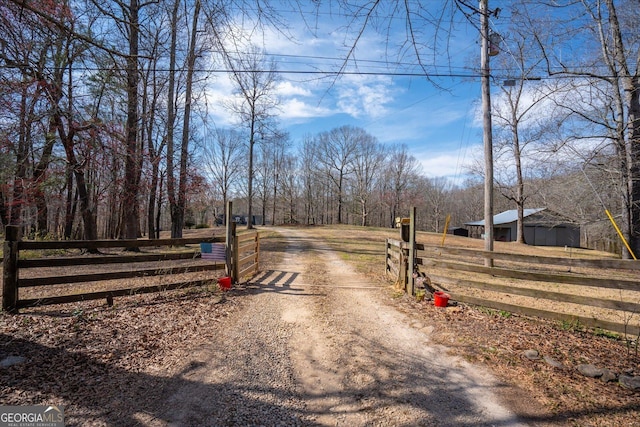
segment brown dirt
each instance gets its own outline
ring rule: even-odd
[[[255,293],[241,288],[223,295],[213,286],[207,288],[119,298],[114,307],[108,308],[101,301],[31,309],[18,316],[0,315],[0,358],[10,354],[28,355],[28,363],[0,370],[0,403],[4,405],[45,404],[65,405],[69,425],[164,425],[164,406],[182,389],[190,390],[193,378],[202,378],[203,358],[194,358],[212,344],[226,327],[250,305]],[[557,323],[525,318],[500,312],[466,306],[440,309],[427,302],[418,302],[387,287],[383,292],[383,301],[411,320],[412,329],[428,330],[429,339],[445,346],[451,354],[489,370],[502,381],[506,391],[502,396],[512,409],[532,425],[616,426],[621,425],[640,425],[640,393],[625,389],[616,384],[583,377],[574,369],[578,363],[589,363],[621,373],[640,375],[638,351],[634,343],[563,327]],[[357,268],[363,278],[375,285],[387,283],[382,274],[381,236],[390,235],[388,230],[374,231],[343,227],[305,228],[306,233],[329,244],[342,260]],[[285,242],[268,229],[261,237],[263,271],[281,265]],[[532,348],[563,363],[564,369],[552,368],[544,362],[525,359],[521,352]],[[321,264],[308,259],[307,270],[309,277],[319,277],[324,270]],[[283,314],[283,320],[305,318],[293,310]],[[318,417],[313,423],[325,425],[335,419]],[[332,377],[326,377],[325,386],[334,386]],[[312,368],[299,358],[302,370]],[[362,382],[368,378],[353,377]],[[323,403],[316,403],[319,412]]]

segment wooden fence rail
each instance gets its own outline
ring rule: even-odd
[[[157,284],[114,289],[104,289],[67,295],[55,295],[55,291],[39,298],[20,298],[19,289],[39,287],[50,287],[63,284],[73,284],[174,275],[221,270],[226,270],[234,282],[258,271],[259,247],[258,234],[256,230],[239,234],[235,233],[235,223],[233,229],[224,237],[142,240],[51,241],[21,241],[18,227],[7,226],[4,245],[2,308],[8,312],[16,312],[22,308],[38,305],[56,304],[95,299],[106,299],[110,304],[113,297],[170,290],[203,285],[210,282],[212,278],[202,279],[180,278],[178,283]],[[20,258],[20,251],[31,251],[84,249],[96,251],[109,248],[131,249],[138,250],[143,247],[152,247],[160,250],[164,247],[185,248],[179,251],[141,254],[133,252],[129,255],[114,255],[106,253],[59,257]],[[225,260],[206,260],[201,257],[200,249],[187,246],[205,243],[226,243],[229,236],[230,241],[228,253],[230,270]],[[119,271],[105,271],[80,274],[72,267],[108,265],[121,265]],[[141,263],[155,263],[151,269],[146,265],[137,268],[131,267]],[[36,269],[48,269],[48,275],[44,275]]]
[[[239,279],[248,276],[254,275],[258,272],[259,266],[259,234],[254,230],[253,232],[249,232],[239,235],[234,241],[234,254],[236,254],[234,265],[234,277]]]
[[[536,264],[574,267],[607,268],[629,270],[636,270],[640,271],[640,264],[631,260],[611,259],[594,259],[553,257],[495,252],[489,252],[482,250],[461,248],[424,245],[416,242],[416,250],[423,251],[430,251],[434,256],[443,257],[447,255],[460,256],[464,256],[466,260],[477,259],[483,260],[485,259],[514,261],[515,262],[519,261],[529,264]]]
[[[447,291],[454,300],[480,306],[531,316],[541,317],[634,336],[640,336],[640,263],[636,261],[532,256],[458,248],[447,248],[414,243],[415,258],[413,268],[425,273],[440,288]],[[412,275],[408,274],[411,244],[393,239],[386,239],[386,273],[395,277],[406,277],[405,283],[408,292],[413,293]],[[621,321],[570,312],[563,312],[546,309],[545,304],[526,305],[527,298],[535,300],[548,300],[550,304],[557,303],[597,308],[611,311],[612,315]],[[485,268],[483,261],[488,258],[499,261],[504,265]],[[514,296],[524,297],[523,302],[513,303],[503,301]],[[500,298],[482,296],[488,292]],[[607,296],[612,295],[615,290],[616,299]]]

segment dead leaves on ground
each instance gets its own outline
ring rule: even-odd
[[[177,374],[188,361],[191,350],[215,339],[221,320],[240,307],[240,299],[226,297],[217,290],[199,288],[193,289],[117,298],[113,307],[107,307],[104,300],[29,309],[18,315],[0,314],[0,359],[10,355],[26,356],[27,362],[0,370],[0,400],[6,405],[51,404],[65,405],[77,422],[102,420],[107,424],[129,417],[141,408],[153,413],[155,408],[147,407],[155,395],[166,394],[171,383],[168,379]]]
[[[628,390],[615,383],[606,383],[600,380],[585,377],[577,372],[576,365],[586,363],[609,369],[619,374],[640,376],[640,350],[637,346],[637,341],[618,339],[582,330],[578,327],[540,319],[532,319],[503,312],[464,305],[440,309],[427,301],[419,303],[406,296],[402,298],[388,298],[400,309],[414,318],[418,316],[434,326],[433,339],[451,349],[452,353],[462,357],[471,362],[488,366],[493,373],[505,382],[516,385],[543,404],[558,425],[603,426],[640,425],[640,392]],[[540,360],[532,361],[523,356],[524,350],[535,349],[541,354]],[[562,363],[563,369],[554,368],[544,361],[542,356],[548,356]]]

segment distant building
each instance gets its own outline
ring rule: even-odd
[[[249,217],[244,214],[238,214],[232,216],[232,221],[239,225],[247,225]],[[215,222],[216,226],[225,224],[225,214],[221,214],[216,217]],[[262,224],[262,215],[253,215],[253,225],[257,225]]]
[[[453,235],[460,236],[469,237],[469,230],[465,228],[461,227],[451,227],[447,230],[447,234],[451,234]]]
[[[537,246],[557,246],[580,247],[580,226],[570,222],[559,214],[549,211],[545,208],[524,209],[524,235],[525,243]],[[517,210],[509,210],[493,216],[494,228],[494,240],[510,242],[516,240],[517,236]],[[478,227],[484,230],[484,220],[465,223],[466,226],[473,227]]]

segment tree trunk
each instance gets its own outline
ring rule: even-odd
[[[629,166],[629,182],[631,199],[630,226],[631,230],[629,242],[631,248],[637,258],[640,258],[640,79],[636,75],[631,81],[631,89],[628,94],[630,107],[628,120],[629,124],[628,128],[630,157]]]
[[[342,224],[342,217],[343,195],[343,175],[341,171],[339,175],[338,186],[337,190],[338,192],[338,201],[337,199],[338,204],[337,221],[338,224]]]
[[[0,187],[0,224],[3,230],[7,224],[8,226],[9,217],[9,213],[7,208],[8,204],[8,199],[4,191]]]
[[[362,215],[361,221],[361,225],[364,227],[368,226],[367,225],[367,215],[368,217],[367,206],[366,201],[363,199],[361,199],[361,217]]]
[[[255,120],[252,119],[250,130],[249,152],[248,179],[248,214],[247,229],[253,229],[252,213],[253,185],[254,172],[253,169],[254,145],[255,145]]]
[[[97,215],[95,208],[92,204],[90,198],[90,194],[88,190],[85,177],[85,173],[82,166],[78,162],[75,156],[74,149],[74,139],[75,133],[73,127],[68,133],[65,131],[61,116],[57,114],[52,118],[55,121],[60,139],[64,147],[69,167],[75,177],[76,185],[77,198],[80,204],[81,214],[83,221],[84,228],[83,237],[86,240],[97,240],[97,223],[96,219]],[[69,220],[71,221],[70,228],[72,227],[73,217]],[[70,236],[72,230],[68,230]]]
[[[67,193],[65,207],[65,215],[63,235],[63,239],[70,239],[72,234],[73,224],[75,218],[78,194],[73,185],[73,172],[71,167],[68,163],[66,174],[66,181]]]
[[[49,166],[54,145],[56,141],[55,134],[55,122],[50,119],[48,132],[45,135],[45,145],[40,160],[34,168],[33,176],[34,184],[34,200],[36,207],[36,216],[37,230],[43,237],[49,233],[48,222],[48,209],[45,194],[42,187],[46,178],[46,172]]]
[[[514,142],[514,148],[513,150],[515,159],[516,171],[516,194],[517,220],[516,227],[517,229],[516,242],[524,244],[525,243],[524,232],[524,181],[522,169],[522,163],[520,146],[520,142],[516,126],[513,133]]]
[[[155,215],[156,201],[158,197],[162,197],[158,193],[161,156],[165,142],[161,142],[156,148],[154,138],[154,132],[159,95],[160,90],[157,86],[157,74],[155,70],[149,70],[145,77],[144,84],[144,89],[145,95],[143,99],[143,117],[145,118],[146,140],[149,160],[151,164],[151,178],[147,209],[147,227],[148,239],[156,239]],[[158,62],[156,60],[153,67],[156,67]],[[157,38],[155,46],[159,45]],[[147,94],[151,91],[151,96]]]
[[[156,200],[156,196],[158,191],[158,178],[159,170],[158,159],[153,158],[152,163],[152,173],[150,186],[150,190],[148,202],[147,216],[148,226],[148,238],[152,239],[156,238],[155,217]]]
[[[27,136],[29,124],[27,108],[28,87],[26,83],[26,76],[23,77],[20,104],[20,127],[18,139],[18,145],[16,149],[16,163],[13,184],[13,192],[11,198],[11,206],[9,210],[9,225],[21,225],[22,207],[25,202],[26,192],[24,185],[27,178],[26,174],[27,170],[28,155]]]
[[[167,100],[167,132],[166,136],[167,150],[167,188],[169,207],[171,219],[171,238],[181,237],[182,229],[176,230],[176,224],[180,221],[175,216],[177,211],[177,207],[174,158],[175,154],[174,147],[174,126],[176,118],[175,104],[176,68],[177,28],[178,13],[180,2],[179,0],[174,0],[174,5],[171,17],[171,36],[170,47],[169,70],[168,95]]]
[[[177,238],[182,237],[182,231],[184,227],[185,219],[187,183],[188,178],[187,163],[189,154],[188,150],[190,134],[190,123],[193,79],[196,56],[197,30],[198,21],[201,5],[200,0],[196,0],[194,8],[190,42],[187,63],[187,69],[185,95],[185,103],[182,134],[180,158],[179,179],[177,199],[177,203],[172,207],[172,237]]]
[[[623,186],[625,190],[623,195],[622,222],[623,232],[635,257],[640,257],[640,92],[640,82],[637,67],[635,76],[629,73],[625,47],[615,5],[613,0],[606,0],[609,24],[611,29],[611,37],[614,60],[620,70],[620,75],[619,79],[624,93],[624,98],[620,100],[616,118],[618,134],[618,145],[621,152],[621,170],[624,181]],[[623,248],[623,258],[630,258],[631,256],[627,249]],[[640,49],[636,55],[636,64],[640,63]],[[627,121],[623,123],[625,106],[627,113]]]
[[[159,239],[160,237],[160,224],[162,208],[162,198],[163,184],[162,186],[163,180],[163,175],[164,174],[160,173],[159,182],[158,195],[157,202],[156,217],[155,224],[156,238]]]
[[[129,0],[128,17],[129,51],[126,59],[127,93],[127,106],[126,139],[125,143],[126,149],[123,194],[124,207],[122,221],[123,226],[121,237],[125,239],[137,239],[139,232],[139,203],[138,199],[140,170],[138,146],[138,92],[139,76],[138,71],[139,15],[139,7],[138,0]]]
[[[277,199],[277,188],[278,176],[277,172],[274,176],[273,192],[273,196],[272,217],[272,225],[276,224]],[[263,208],[263,226],[264,224],[264,220],[265,210],[263,206]],[[274,163],[274,167],[278,167],[275,165]]]

